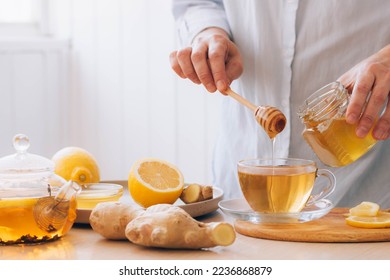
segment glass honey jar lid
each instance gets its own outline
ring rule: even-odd
[[[16,134],[13,139],[13,145],[16,151],[15,154],[10,155],[0,158],[0,177],[5,178],[39,176],[45,176],[45,173],[54,173],[54,163],[50,160],[44,157],[34,154],[26,152],[30,146],[29,138],[23,134]]]

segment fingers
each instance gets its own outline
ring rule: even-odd
[[[171,67],[177,75],[184,79],[186,78],[186,77],[183,72],[179,64],[177,57],[177,51],[173,51],[172,53],[171,51],[169,58],[171,66]]]
[[[228,54],[228,49],[227,44],[223,44],[213,41],[212,41],[209,47],[209,59],[212,77],[216,87],[220,92],[225,92],[230,82],[229,82],[227,77],[225,65],[226,61],[226,58]]]
[[[369,94],[375,80],[375,77],[371,75],[362,76],[355,84],[352,93],[349,106],[348,106],[346,114],[346,121],[351,124],[354,124],[358,122],[360,118]]]
[[[224,72],[224,60],[220,61],[216,61],[222,56],[220,54],[216,54],[210,50],[212,43],[210,45],[204,44],[197,44],[193,49],[191,57],[192,62],[197,75],[200,81],[205,87],[209,92],[215,92],[217,88],[214,79],[212,72],[212,68],[216,67],[213,63],[219,65],[217,66],[222,68]]]
[[[238,49],[226,34],[222,34],[218,31],[212,35],[210,29],[201,36],[197,37],[192,46],[171,53],[169,58],[171,66],[175,73],[182,78],[187,78],[197,84],[203,84],[209,92],[214,92],[218,89],[222,94],[226,91],[231,82],[242,74],[243,70],[241,57]]]
[[[357,124],[356,135],[364,139],[372,129],[372,136],[378,140],[384,140],[390,137],[390,108],[388,99],[390,92],[390,56],[386,55],[376,55],[359,64],[341,77],[340,78],[344,85],[351,93],[351,97],[346,114],[346,121],[351,124]]]
[[[369,132],[369,131],[375,123],[379,116],[386,103],[386,101],[390,91],[390,80],[381,79],[374,85],[370,96],[365,109],[361,118],[356,132],[358,137],[365,137]],[[382,121],[380,121],[381,126],[381,130],[376,130],[380,128],[378,128],[378,124],[375,125],[375,129],[376,133],[373,133],[373,137],[378,138],[376,136],[384,137],[384,133],[386,132],[385,126],[385,122],[386,118],[384,120],[382,115]]]
[[[187,47],[176,52],[176,56],[172,58],[174,61],[171,65],[173,69],[180,77],[189,79],[193,82],[200,85],[200,81],[194,68],[191,58],[192,53],[192,49],[191,47]]]
[[[210,55],[213,61],[210,61],[209,56],[209,50],[207,45],[203,44],[199,45],[199,44],[193,47],[195,48],[190,47],[177,51],[172,52],[170,55],[170,63],[172,68],[178,76],[184,79],[187,78],[193,82],[197,84],[203,84],[209,92],[215,92],[217,88],[213,75],[213,70],[219,74],[224,76],[225,70],[225,63],[223,58],[221,62],[222,55],[218,55],[213,52]]]
[[[171,67],[180,78],[187,78],[197,84],[203,84],[209,92],[215,92],[217,89],[217,83],[219,91],[225,91],[228,85],[228,81],[225,69],[225,58],[227,55],[227,49],[224,45],[215,40],[210,40],[209,44],[203,43],[194,44],[194,46],[185,48],[171,53],[170,58]]]
[[[243,66],[241,56],[239,51],[235,44],[230,41],[226,40],[216,41],[211,41],[209,48],[209,59],[211,71],[216,86],[219,91],[224,94],[228,88],[231,82],[236,79],[242,74],[243,70]]]
[[[225,67],[226,69],[226,73],[228,81],[228,84],[230,84],[232,80],[236,79],[241,76],[241,75],[243,72],[243,66],[240,54],[237,50],[237,54],[232,55],[230,59],[228,59],[228,60]]]
[[[373,137],[377,140],[385,140],[389,139],[390,135],[390,101],[388,101],[386,109],[381,117],[378,121],[373,131]]]
[[[351,99],[346,114],[346,118],[347,122],[353,124],[358,123],[356,134],[358,137],[363,138],[368,134],[374,125],[386,103],[390,90],[390,79],[388,80],[381,79],[376,83],[374,83],[375,79],[374,75],[367,75],[356,83],[353,89]],[[373,136],[377,139],[387,138],[386,134],[390,127],[386,123],[388,112],[385,113],[376,125]]]

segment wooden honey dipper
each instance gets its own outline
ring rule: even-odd
[[[286,118],[284,114],[278,109],[274,107],[270,106],[257,106],[253,104],[246,99],[229,88],[223,93],[225,93],[236,100],[240,103],[248,108],[253,111],[257,122],[263,127],[268,136],[272,139],[284,129],[286,124]]]

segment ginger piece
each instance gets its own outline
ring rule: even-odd
[[[145,212],[130,222],[126,228],[126,237],[133,243],[144,246],[151,247],[170,248],[193,249],[208,248],[216,246],[226,246],[231,245],[234,241],[236,236],[233,226],[228,223],[222,222],[205,223],[199,222],[194,219],[184,210],[178,207],[164,204],[165,205],[155,205],[147,208]]]
[[[213,197],[213,188],[210,186],[202,186],[201,191],[203,201],[204,200],[212,199]]]
[[[211,186],[204,186],[197,184],[190,184],[183,190],[181,195],[180,198],[184,203],[188,204],[202,201],[206,200],[214,198],[213,197],[213,190]]]
[[[119,202],[103,202],[98,204],[92,211],[89,220],[93,230],[101,235],[107,239],[118,240],[126,239],[125,230],[128,223],[135,218],[143,213],[145,211],[143,209],[136,206],[131,205],[127,205]]]

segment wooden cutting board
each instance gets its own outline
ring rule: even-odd
[[[235,228],[238,233],[248,236],[265,239],[288,241],[307,242],[322,242],[326,243],[337,242],[363,242],[386,241],[390,241],[390,228],[378,229],[371,229],[359,228],[350,226],[345,223],[345,215],[350,210],[346,208],[334,208],[325,216],[319,219],[310,222],[295,224],[273,224],[269,223],[259,224],[255,224],[250,222],[237,220],[235,223]]]

